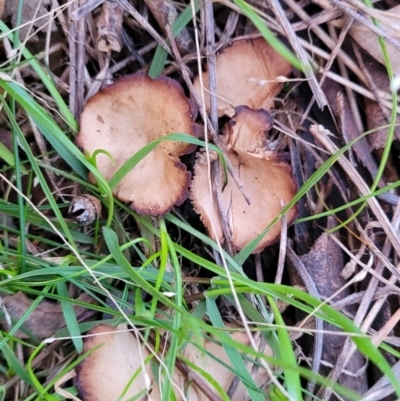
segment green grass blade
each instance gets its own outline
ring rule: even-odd
[[[265,401],[265,395],[257,386],[249,372],[244,362],[242,357],[236,348],[226,344],[223,340],[230,336],[224,332],[220,332],[219,336],[223,347],[234,369],[237,376],[241,378],[243,384],[246,388],[251,400],[256,401]],[[207,312],[214,327],[225,328],[224,324],[214,298],[206,297],[207,308]]]
[[[7,342],[9,338],[5,338],[1,332],[0,337],[1,344],[0,349],[8,365],[16,374],[20,378],[25,382],[32,385],[32,380],[22,364],[20,362],[14,352],[11,348],[6,342]]]
[[[14,155],[4,144],[0,142],[0,158],[4,160],[9,166],[14,167],[15,167],[15,159]],[[28,170],[21,164],[20,165],[20,170],[22,174],[28,174]]]
[[[83,350],[83,342],[81,334],[73,306],[69,301],[62,299],[60,302],[62,311],[64,315],[65,322],[69,331],[69,334],[72,338],[72,343],[74,344],[76,351],[80,354]],[[68,300],[69,295],[65,280],[56,285],[58,294]]]
[[[285,327],[285,324],[277,306],[272,297],[268,296],[267,298],[275,318],[275,321],[278,326],[277,329],[279,339],[280,351],[280,357],[286,361],[293,364],[295,366],[297,362],[293,347],[290,339],[289,334]],[[300,376],[297,370],[288,369],[284,369],[284,375],[285,379],[286,389],[291,396],[295,400],[302,400],[302,390]]]
[[[173,133],[165,136],[159,139],[154,140],[146,145],[138,151],[125,162],[118,170],[114,175],[109,182],[110,189],[114,189],[127,174],[145,157],[153,150],[163,141],[177,141],[181,142],[188,143],[200,146],[205,146],[205,142],[196,138],[196,137],[187,134],[181,133]],[[212,150],[216,151],[219,155],[224,167],[225,172],[226,170],[226,165],[224,157],[222,151],[214,145],[210,144],[207,146]]]

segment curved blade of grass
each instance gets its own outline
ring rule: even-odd
[[[104,238],[108,248],[114,259],[117,263],[125,272],[131,280],[138,285],[145,291],[162,303],[174,310],[178,310],[182,313],[185,313],[185,310],[176,306],[175,302],[162,294],[158,291],[135,270],[128,261],[123,254],[121,250],[118,242],[118,238],[115,232],[111,228],[104,227],[103,232]]]
[[[194,137],[190,135],[182,133],[171,133],[159,139],[157,139],[147,144],[142,148],[138,151],[123,164],[113,176],[109,182],[110,189],[114,189],[129,172],[146,156],[153,150],[163,141],[177,141],[181,142],[188,143],[200,146],[205,146],[205,142]],[[224,169],[225,177],[227,176],[227,168],[223,152],[216,146],[208,143],[208,147],[218,153]]]
[[[182,275],[179,262],[172,242],[168,234],[164,218],[160,220],[161,248],[161,255],[163,252],[163,246],[165,247],[169,255],[170,261],[174,271],[175,298],[175,302],[178,308],[183,308],[183,290]],[[181,335],[172,333],[170,343],[166,365],[170,376],[173,377],[173,373],[175,368],[176,360],[181,339]],[[182,322],[182,315],[175,311],[173,319],[173,329],[175,333],[180,333]],[[171,400],[170,393],[172,386],[171,380],[166,379],[163,388],[163,400],[167,401]]]

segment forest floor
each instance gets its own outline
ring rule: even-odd
[[[224,0],[220,1],[118,0],[0,0],[0,162],[0,400],[9,400],[283,400],[400,400],[400,286],[400,191],[400,111],[397,92],[400,85],[400,7],[395,0]]]

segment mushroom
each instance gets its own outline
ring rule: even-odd
[[[292,199],[296,193],[296,185],[292,175],[290,166],[285,162],[283,156],[272,150],[268,150],[266,134],[272,127],[272,120],[268,112],[262,109],[258,110],[253,110],[244,105],[235,109],[235,114],[231,120],[225,124],[221,142],[226,155],[229,159],[250,196],[252,202],[249,206],[235,183],[228,176],[228,181],[220,197],[222,212],[227,217],[233,250],[241,250],[265,230],[269,225],[282,212],[282,204],[287,205]],[[197,158],[194,169],[195,173],[191,186],[191,200],[195,210],[199,214],[211,237],[223,241],[223,235],[217,205],[209,190],[207,162],[201,153]],[[258,254],[267,246],[276,242],[280,235],[281,225],[280,221],[273,225],[261,240],[253,252]],[[292,223],[298,211],[294,205],[287,213],[288,224]]]
[[[263,108],[269,110],[273,105],[274,98],[281,89],[282,85],[282,76],[287,76],[293,67],[281,56],[262,38],[235,41],[231,46],[226,48],[217,56],[216,69],[216,85],[218,101],[218,114],[221,118],[224,114],[232,118],[235,106],[246,105],[254,109]],[[203,79],[205,103],[208,112],[210,108],[209,79],[208,71],[202,74]],[[199,98],[201,91],[200,80],[197,76],[194,81],[194,86]]]
[[[145,399],[147,394],[154,401],[160,401],[164,398],[158,387],[163,382],[152,374],[155,370],[150,367],[151,355],[149,349],[140,343],[135,335],[129,330],[126,324],[115,326],[100,324],[92,329],[84,342],[84,352],[91,352],[77,367],[76,385],[83,401],[109,401],[135,399]],[[206,352],[194,344],[189,343],[185,345],[181,355],[199,368],[199,371],[194,373],[178,359],[177,363],[171,378],[165,379],[174,381],[176,400],[206,401],[210,399],[203,390],[207,388],[208,392],[216,398],[217,394],[207,376],[201,376],[201,370],[205,371],[212,378],[218,378],[218,383],[224,391],[228,390],[235,376],[230,368],[231,362],[223,347],[214,341],[205,339],[202,345]],[[253,372],[254,382],[261,387],[269,378],[267,371],[260,366],[254,374],[254,364],[250,362],[246,364],[249,372]],[[261,352],[268,357],[273,357],[273,352],[269,345],[262,341],[262,336],[256,333],[253,338]],[[246,333],[241,330],[230,333],[231,338],[238,343],[248,346],[250,341]],[[246,392],[243,382],[239,384],[231,401],[239,401],[246,398]]]
[[[193,121],[196,117],[197,111],[191,100],[185,97],[182,87],[175,81],[167,77],[153,79],[141,73],[125,77],[94,95],[86,104],[80,119],[80,131],[77,138],[78,144],[87,152],[92,154],[97,150],[105,150],[109,155],[100,152],[96,158],[97,168],[108,181],[128,159],[147,144],[170,133],[183,133],[194,135]],[[131,206],[137,213],[163,217],[175,204],[180,204],[187,198],[190,174],[180,160],[178,156],[192,152],[195,148],[191,144],[173,141],[163,141],[149,154],[136,165],[113,189],[114,196],[125,202],[131,202]],[[89,178],[94,181],[93,175]]]
[[[123,394],[126,387],[128,387],[123,399],[127,400],[141,392],[145,392],[149,389],[148,378],[151,371],[149,366],[146,367],[146,371],[141,370],[142,365],[141,358],[145,359],[149,354],[145,347],[141,346],[126,324],[115,326],[100,324],[89,331],[89,335],[84,342],[84,352],[94,351],[89,355],[78,365],[77,370],[76,385],[79,391],[81,398],[85,401],[115,401]],[[132,377],[136,374],[135,386],[128,386]]]

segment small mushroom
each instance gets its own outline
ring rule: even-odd
[[[232,117],[236,106],[246,105],[254,109],[264,108],[268,110],[273,106],[274,98],[282,88],[282,76],[286,76],[291,72],[292,66],[281,56],[262,38],[235,41],[231,46],[226,48],[217,56],[216,71],[216,85],[218,101],[218,113],[220,117],[224,115]],[[210,107],[209,80],[208,71],[202,74],[203,79],[205,103],[208,112]],[[199,97],[201,92],[199,77],[196,77],[193,84]]]
[[[268,112],[262,109],[254,111],[246,106],[240,106],[235,111],[235,115],[224,127],[224,131],[221,139],[224,150],[250,196],[251,204],[247,204],[242,194],[233,180],[228,178],[228,182],[220,197],[222,210],[229,223],[229,230],[231,234],[232,246],[235,250],[241,250],[265,230],[272,221],[281,213],[282,204],[287,205],[296,193],[296,185],[291,172],[291,168],[277,152],[267,149],[267,143],[266,132],[272,128],[272,120]],[[217,205],[209,191],[207,163],[203,156],[199,155],[194,168],[195,172],[191,187],[191,200],[195,210],[199,214],[210,235],[215,240],[217,236],[222,242],[223,236]],[[267,246],[276,242],[280,235],[281,225],[278,221],[270,229],[255,248],[254,253],[259,253]],[[287,213],[288,224],[292,224],[297,212],[296,207],[292,207]],[[215,227],[216,235],[212,226],[212,221]]]
[[[97,349],[85,358],[78,366],[77,370],[76,385],[79,391],[81,398],[85,401],[116,401],[125,392],[123,399],[127,400],[149,389],[148,378],[151,371],[147,365],[146,371],[141,370],[142,365],[141,358],[147,358],[149,354],[145,347],[140,345],[132,332],[128,331],[127,325],[123,324],[114,327],[106,324],[100,324],[92,329],[89,333],[90,336],[84,341],[84,352],[91,351],[97,347]],[[129,384],[131,379],[137,374],[134,386]]]
[[[180,85],[175,81],[167,77],[152,79],[144,74],[138,73],[124,78],[97,93],[87,103],[81,116],[80,129],[77,142],[85,151],[91,154],[100,149],[106,151],[112,158],[104,153],[99,153],[96,158],[97,168],[108,181],[128,159],[147,144],[170,133],[183,133],[194,135],[193,121],[198,113],[191,100],[186,98]],[[174,205],[180,204],[187,198],[190,174],[180,161],[179,156],[194,151],[194,145],[172,141],[163,141],[119,182],[113,190],[114,195],[122,201],[131,202],[131,206],[137,213],[155,216],[161,216],[168,212]]]

